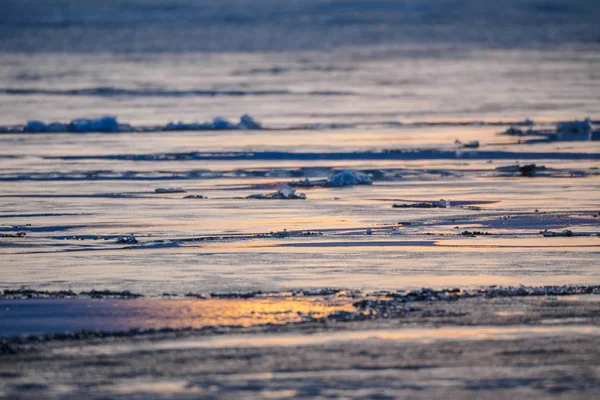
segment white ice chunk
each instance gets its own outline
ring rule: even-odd
[[[442,199],[438,201],[438,207],[443,208],[447,208],[451,206],[451,204],[450,200],[446,200]]]
[[[296,191],[293,188],[288,185],[286,185],[279,189],[278,193],[284,197],[287,198],[293,197]]]

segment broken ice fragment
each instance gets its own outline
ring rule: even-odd
[[[340,187],[352,185],[357,185],[361,184],[368,185],[372,184],[372,176],[369,174],[365,174],[360,172],[354,171],[343,171],[332,175],[328,177],[327,182],[327,186],[334,187]]]
[[[463,148],[478,148],[480,144],[479,143],[477,140],[466,143],[461,142],[460,140],[456,140],[455,143],[458,147]]]
[[[116,118],[111,116],[105,116],[98,119],[75,119],[66,127],[69,132],[85,133],[90,132],[118,132],[119,125]]]
[[[306,199],[306,195],[304,193],[300,193],[296,194],[296,190],[289,186],[290,185],[285,185],[276,192],[267,194],[257,194],[251,195],[246,198],[251,199]]]
[[[558,123],[556,127],[556,131],[558,135],[559,140],[590,140],[591,138],[592,126],[591,121],[588,117],[585,120],[581,121],[564,122]]]
[[[442,199],[440,201],[439,199],[438,206],[441,208],[446,208],[451,206],[451,204],[450,200],[446,200]]]
[[[117,241],[118,244],[137,244],[138,242],[133,233],[128,236],[123,236],[118,238]]]
[[[45,123],[35,120],[31,120],[33,121],[30,121],[25,125],[24,130],[25,132],[36,133],[45,132],[47,127]]]
[[[570,230],[564,230],[561,232],[557,232],[549,231],[548,229],[544,229],[546,230],[539,232],[545,237],[572,237],[576,235]]]
[[[259,123],[249,115],[245,114],[240,118],[240,122],[238,126],[238,128],[243,129],[254,130],[258,130],[262,129],[262,127],[260,123]]]
[[[232,123],[225,119],[221,117],[216,117],[215,119],[214,117],[212,124],[212,128],[218,130],[223,130],[234,129],[235,127]]]

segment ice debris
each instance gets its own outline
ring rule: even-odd
[[[532,141],[537,142],[541,141],[545,142],[550,141],[577,141],[600,140],[600,132],[594,132],[592,122],[590,118],[585,119],[580,121],[579,120],[557,123],[555,130],[532,130],[534,129],[523,130],[515,127],[511,127],[504,132],[505,135],[518,136],[537,136],[542,138]]]
[[[22,238],[26,236],[26,232],[19,232],[15,233],[11,233],[7,234],[0,233],[0,238]]]
[[[480,145],[478,140],[477,142],[477,140],[464,143],[462,141],[458,140],[456,140],[455,143],[459,148],[469,148],[474,149],[479,148]]]
[[[174,123],[172,122],[166,125],[162,130],[167,131],[182,131],[187,130],[191,131],[202,130],[258,130],[263,129],[261,124],[254,119],[250,115],[246,114],[240,118],[240,122],[237,124],[232,123],[225,118],[219,117],[214,118],[212,122],[198,123],[197,122],[188,124],[182,122]]]
[[[586,118],[586,119],[582,121],[565,122],[557,123],[556,130],[559,140],[591,140],[592,126],[590,118]]]
[[[547,229],[544,230],[539,232],[544,236],[542,237],[572,237],[576,235],[570,230],[563,230],[562,232],[558,232],[550,231]]]
[[[359,172],[355,171],[343,171],[330,175],[327,179],[327,186],[334,187],[340,187],[352,185],[368,185],[372,184],[372,175]]]
[[[145,131],[176,131],[217,130],[258,130],[263,129],[261,124],[248,114],[244,114],[240,119],[239,123],[233,123],[222,117],[216,117],[211,122],[201,123],[193,122],[195,123],[171,122],[163,126],[157,126],[151,127],[147,126],[133,127],[129,124],[122,124],[118,122],[116,117],[110,116],[105,116],[95,119],[81,118],[75,119],[68,123],[54,122],[47,124],[38,120],[31,120],[21,128],[14,128],[16,132],[21,131],[27,133],[77,133],[100,132],[107,133]]]
[[[117,241],[118,244],[137,244],[138,242],[133,233],[128,236],[123,236],[118,238]]]
[[[421,202],[409,204],[406,203],[402,204],[393,204],[392,208],[447,208],[451,207],[451,201],[449,200],[440,199],[438,202]]]
[[[518,173],[522,175],[522,176],[531,177],[535,176],[541,172],[547,169],[545,166],[538,166],[535,164],[529,164],[521,166],[517,164],[518,165],[505,166],[496,168],[496,171],[506,173]]]
[[[172,193],[183,193],[187,192],[183,189],[179,187],[175,187],[177,188],[159,188],[155,189],[155,193],[159,194]]]
[[[289,186],[300,187],[339,187],[355,185],[368,185],[372,184],[373,175],[355,171],[343,171],[332,173],[327,179],[311,180],[308,177],[303,180],[290,182]]]
[[[451,204],[450,200],[448,200],[440,199],[438,203],[438,207],[443,208],[447,208],[451,206]]]
[[[72,120],[70,123],[66,124],[58,122],[54,122],[47,124],[41,121],[33,120],[28,122],[23,128],[23,132],[30,133],[51,133],[66,132],[77,133],[100,132],[108,133],[123,132],[129,132],[134,130],[129,124],[119,124],[116,117],[108,116],[104,116],[97,119],[88,119],[84,118]]]
[[[247,197],[247,199],[306,199],[306,195],[304,193],[300,193],[296,194],[296,190],[289,186],[290,185],[285,185],[276,192],[267,194],[254,194]]]

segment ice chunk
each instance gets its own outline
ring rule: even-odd
[[[532,120],[528,118],[526,119],[525,120],[521,122],[521,124],[527,126],[531,126],[535,125],[535,122]]]
[[[451,206],[451,204],[450,200],[446,200],[442,199],[437,203],[439,208],[447,208]]]
[[[118,244],[137,244],[138,242],[133,233],[128,236],[123,236],[118,238],[117,241]]]
[[[40,121],[36,120],[31,120],[33,121],[28,121],[24,128],[24,132],[33,133],[35,133],[46,132],[47,126],[46,124]]]
[[[592,127],[591,120],[587,118],[582,121],[562,122],[557,124],[556,131],[558,135],[558,140],[591,140]]]
[[[262,129],[262,127],[260,123],[259,123],[249,115],[245,114],[240,118],[240,122],[238,126],[241,129],[254,130],[258,130]]]
[[[61,132],[72,132],[76,133],[97,132],[118,132],[121,130],[130,130],[131,126],[124,124],[119,125],[115,117],[106,116],[98,119],[78,119],[72,120],[69,124],[65,124],[58,122],[53,122],[47,125],[40,121],[30,121],[24,126],[23,131],[36,133],[45,132],[50,132],[54,133]]]
[[[17,131],[32,133],[53,132],[67,132],[76,133],[99,132],[111,133],[118,132],[133,132],[137,130],[146,132],[165,131],[190,131],[213,130],[257,130],[262,129],[261,124],[246,113],[240,119],[238,124],[233,123],[222,117],[216,117],[212,121],[204,123],[192,122],[194,123],[171,122],[163,126],[142,126],[135,128],[128,124],[122,124],[118,122],[116,117],[106,116],[96,119],[80,118],[72,120],[70,123],[66,124],[58,122],[53,122],[49,124],[36,120],[30,121]],[[3,127],[0,127],[0,131],[3,131]],[[9,130],[6,126],[4,129]]]
[[[359,172],[355,171],[341,171],[343,172],[336,173],[328,177],[327,181],[327,185],[333,187],[339,187],[353,185],[359,185],[361,184],[368,185],[372,184],[372,175]]]
[[[57,122],[54,122],[47,125],[46,130],[48,132],[56,133],[61,132],[66,132],[67,128],[66,124],[61,123]]]
[[[217,117],[213,119],[212,125],[212,129],[219,130],[223,130],[234,129],[236,128],[232,123],[225,119],[221,117]]]
[[[222,117],[216,117],[210,122],[200,124],[196,122],[187,124],[182,122],[175,123],[171,122],[164,126],[161,130],[170,131],[185,131],[208,130],[233,130],[237,129],[250,130],[255,130],[262,129],[261,125],[249,115],[245,114],[240,119],[240,121],[237,125]]]
[[[544,229],[546,230],[539,232],[545,237],[572,237],[576,235],[570,230],[564,230],[561,232],[557,232],[549,231],[548,229]]]
[[[456,140],[455,143],[458,147],[465,148],[478,148],[480,144],[479,143],[477,140],[466,143],[461,142],[460,140]]]
[[[286,185],[279,189],[278,193],[283,196],[283,197],[288,198],[292,197],[295,193],[295,190],[288,185]]]
[[[300,193],[296,194],[296,190],[289,186],[290,185],[285,185],[276,192],[267,194],[257,194],[251,195],[246,198],[251,199],[306,199],[306,195],[304,193]]]
[[[119,124],[116,118],[111,116],[106,116],[96,119],[75,119],[66,127],[69,132],[85,133],[90,132],[104,132],[113,133],[119,131]]]
[[[514,127],[511,126],[511,127],[507,129],[504,133],[505,135],[518,136],[524,136],[525,134],[525,132],[521,129]]]
[[[545,166],[539,166],[535,164],[520,165],[516,165],[497,167],[496,171],[504,173],[519,173],[523,176],[531,177],[537,175],[541,171],[547,170]]]
[[[311,180],[308,178],[303,179],[305,180],[294,181],[290,182],[289,185],[295,187],[303,187],[307,188],[314,187],[322,187],[327,186],[327,180],[325,179],[315,180]]]
[[[392,207],[395,208],[447,208],[451,207],[451,201],[442,199],[437,202],[423,202],[408,204],[393,204]]]

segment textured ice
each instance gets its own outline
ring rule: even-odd
[[[332,175],[328,177],[327,181],[327,185],[333,187],[339,187],[353,185],[359,185],[361,184],[368,185],[372,184],[372,175],[354,171],[343,171]]]

